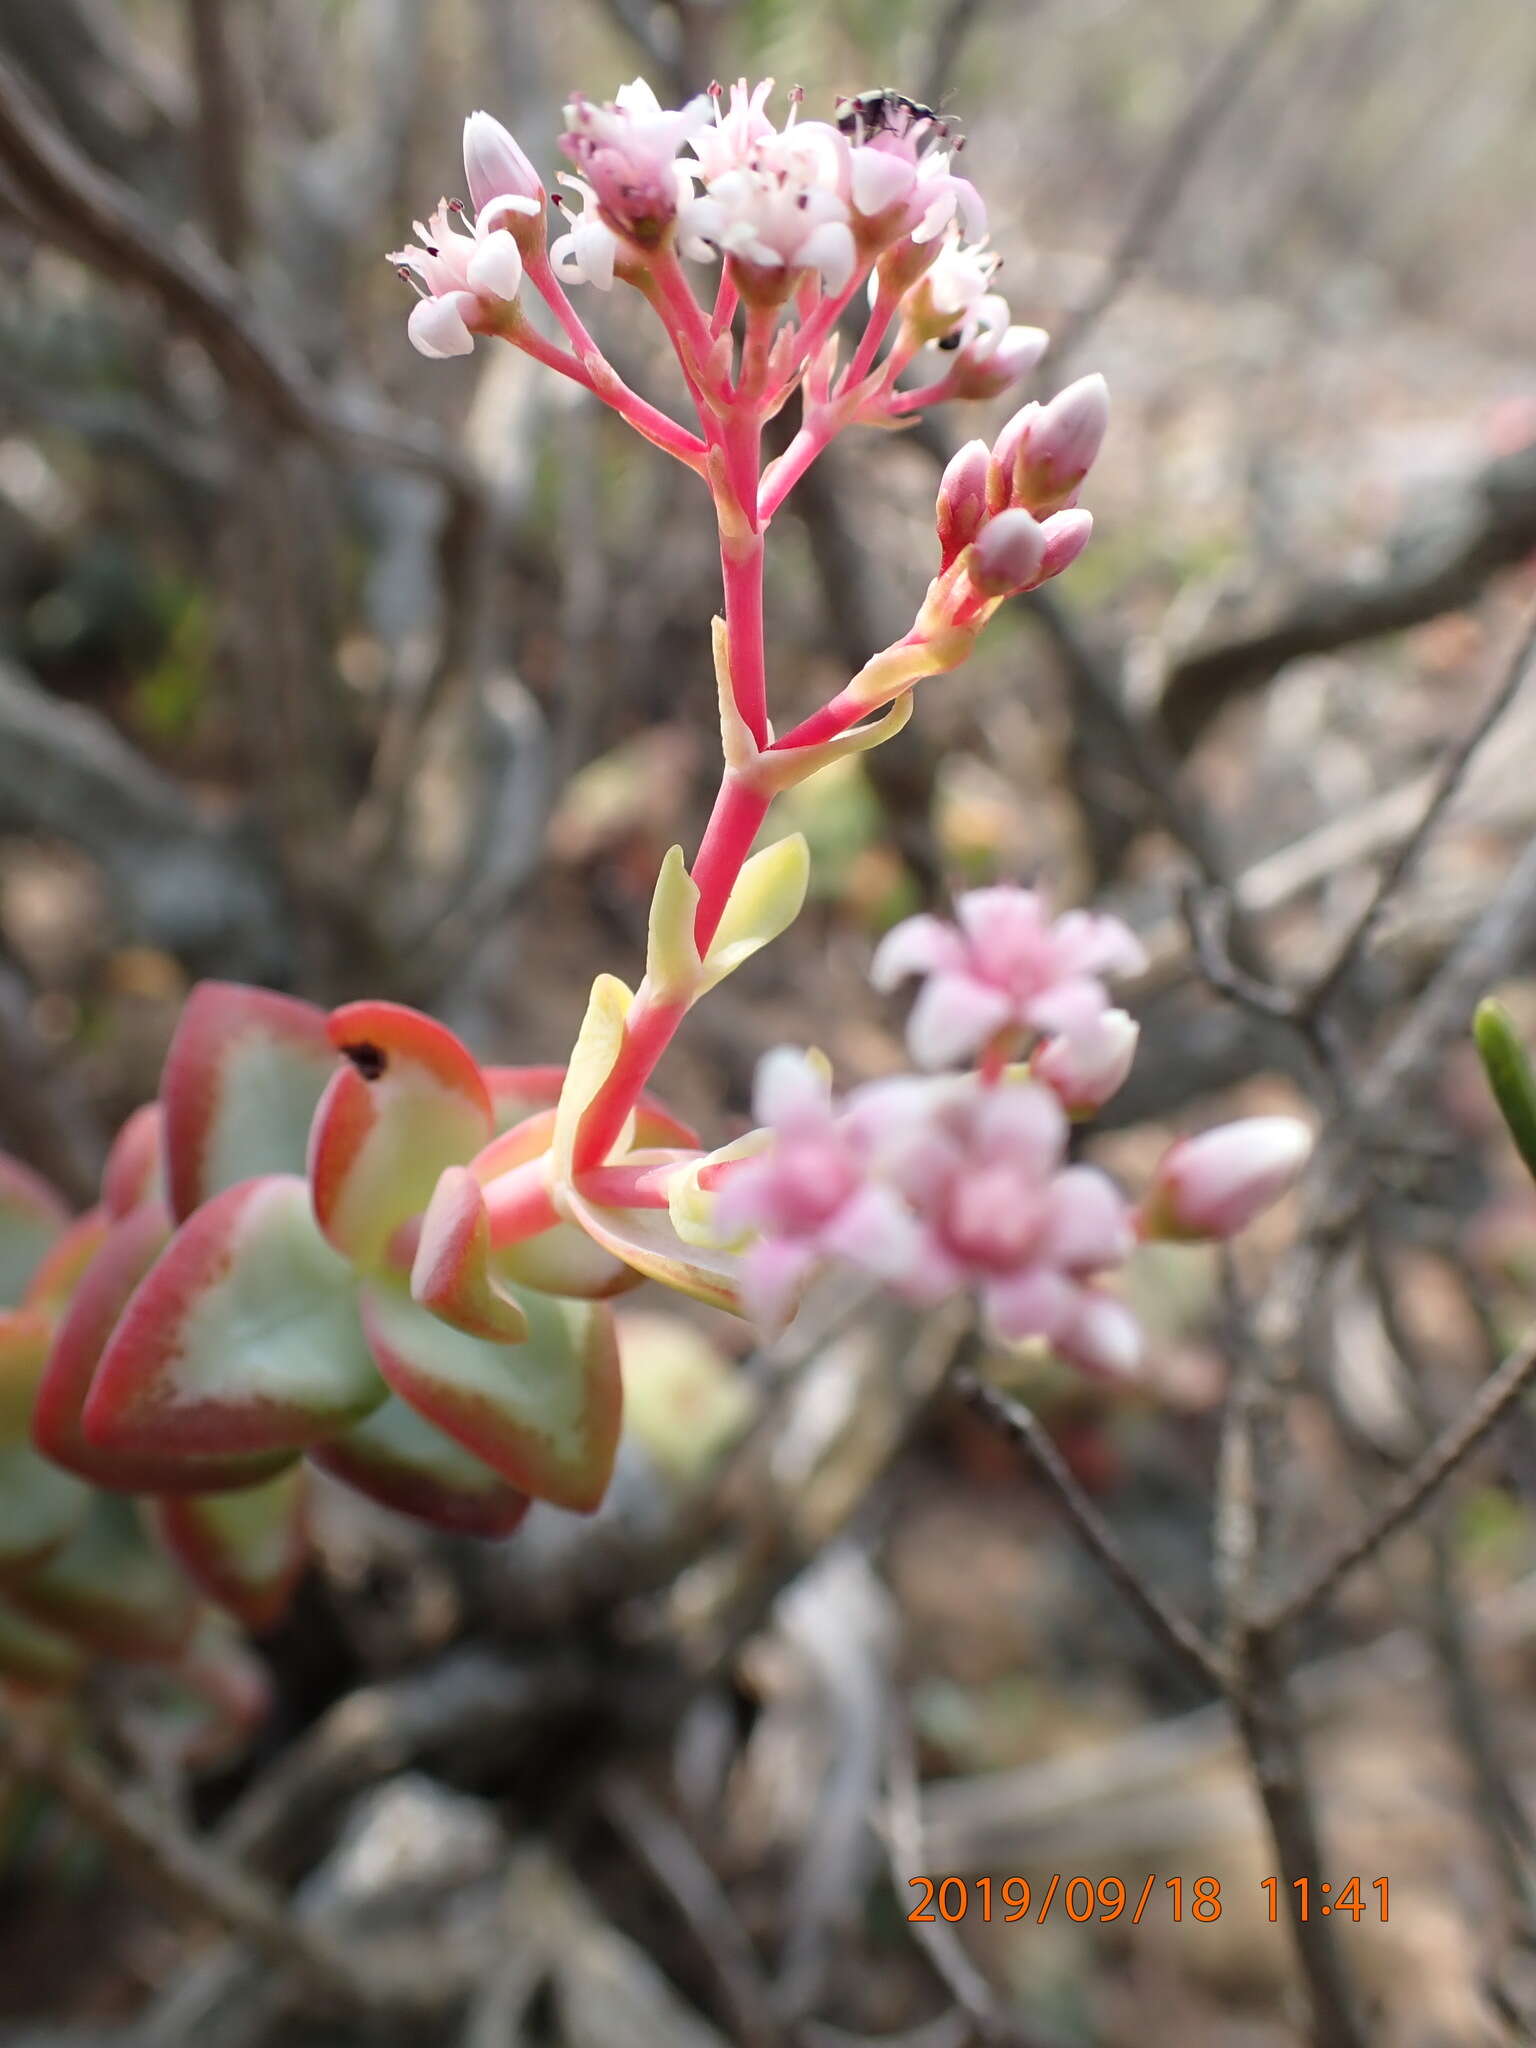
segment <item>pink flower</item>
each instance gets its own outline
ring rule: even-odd
[[[816,270],[828,291],[839,291],[853,274],[856,253],[844,203],[832,189],[776,170],[737,168],[719,175],[685,210],[685,226],[690,239],[767,275],[762,282],[778,297],[787,293],[802,270]]]
[[[932,116],[912,108],[893,94],[883,93],[840,102],[838,127],[850,142],[847,192],[867,240],[882,245],[905,237],[921,245],[935,239],[957,218],[973,241],[986,233],[985,207],[971,182],[952,172],[950,152],[934,145],[942,141],[944,129]]]
[[[1313,1143],[1311,1131],[1294,1117],[1268,1116],[1241,1120],[1174,1143],[1159,1164],[1138,1221],[1143,1238],[1194,1241],[1231,1238],[1290,1189],[1310,1155]]]
[[[857,255],[840,186],[840,168],[847,144],[827,124],[799,122],[797,98],[781,131],[763,109],[772,81],[766,79],[749,92],[743,80],[732,89],[730,111],[722,116],[716,99],[716,122],[691,140],[704,190],[684,204],[680,220],[686,253],[703,259],[716,251],[761,274],[757,289],[778,298],[787,294],[801,271],[816,270],[827,290],[839,291],[852,275]]]
[[[408,335],[419,352],[434,359],[470,353],[476,333],[491,325],[517,297],[523,279],[523,265],[516,238],[501,224],[533,203],[510,194],[480,210],[472,233],[461,232],[457,224],[463,212],[442,199],[428,221],[413,224],[421,246],[411,245],[390,254],[389,261],[418,280],[425,290],[408,319]]]
[[[870,1181],[867,1171],[868,1141],[834,1110],[827,1075],[803,1053],[780,1047],[760,1061],[754,1089],[754,1117],[772,1136],[765,1151],[729,1168],[721,1181],[714,1214],[714,1226],[725,1235],[751,1230],[758,1234],[745,1258],[744,1301],[754,1319],[770,1329],[782,1326],[815,1269],[830,1259],[851,1260],[888,1278],[906,1262],[918,1233],[890,1191]]]
[[[1093,1277],[1125,1261],[1136,1241],[1126,1202],[1108,1178],[1093,1167],[1064,1164],[1069,1123],[1051,1092],[1029,1081],[983,1086],[973,1077],[873,1084],[850,1098],[846,1121],[869,1146],[869,1170],[900,1192],[920,1230],[902,1268],[888,1276],[894,1291],[921,1306],[966,1288],[975,1288],[990,1329],[1006,1342],[1041,1340],[1090,1370],[1132,1371],[1139,1357],[1139,1336],[1128,1310],[1090,1285]]]
[[[559,141],[591,188],[608,226],[646,247],[657,243],[693,189],[689,171],[676,160],[682,147],[714,124],[709,98],[699,94],[678,111],[663,110],[647,81],[638,77],[618,90],[613,101],[599,105],[578,94],[563,110],[568,126]]]
[[[1141,971],[1146,958],[1132,931],[1118,918],[1075,910],[1053,920],[1040,892],[1002,884],[962,895],[956,902],[957,925],[926,914],[909,919],[888,933],[876,952],[871,972],[875,987],[888,991],[913,973],[926,977],[908,1023],[908,1045],[918,1065],[933,1069],[972,1057],[1004,1032],[1081,1035],[1111,1006],[1102,977]]]

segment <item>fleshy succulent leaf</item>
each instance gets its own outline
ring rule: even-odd
[[[45,1180],[13,1158],[0,1153],[0,1308],[18,1304],[49,1247],[59,1238],[69,1221],[69,1212],[62,1199]]]
[[[579,1512],[596,1508],[608,1484],[620,1427],[622,1388],[611,1312],[603,1305],[563,1301],[529,1291],[521,1295],[529,1333],[519,1345],[490,1344],[447,1327],[389,1285],[369,1285],[364,1292],[363,1320],[380,1369],[392,1388],[418,1412],[520,1490]]]
[[[648,986],[662,1001],[689,1001],[700,984],[701,963],[694,935],[700,893],[688,872],[681,845],[673,845],[663,859],[655,887],[649,915],[646,973]]]
[[[67,1303],[105,1238],[109,1220],[104,1209],[96,1207],[74,1219],[54,1242],[33,1274],[24,1294],[22,1305],[54,1315]]]
[[[527,1512],[530,1498],[397,1397],[392,1395],[378,1410],[347,1432],[310,1450],[311,1463],[383,1506],[434,1527],[467,1536],[496,1539],[512,1534]]]
[[[166,1059],[161,1082],[167,1184],[172,1211],[182,1222],[203,1202],[237,1184],[270,1174],[303,1172],[310,1121],[321,1094],[336,1068],[323,1010],[299,999],[240,984],[206,981],[194,987],[185,1004]]]
[[[197,1619],[197,1604],[185,1579],[163,1552],[149,1541],[137,1506],[119,1495],[92,1495],[84,1518],[71,1539],[38,1570],[7,1590],[9,1602],[35,1623],[60,1632],[100,1654],[132,1660],[160,1661],[174,1659],[190,1638]]]
[[[545,1064],[526,1066],[494,1066],[483,1068],[482,1073],[492,1104],[496,1133],[506,1132],[536,1112],[553,1109],[558,1102],[566,1071],[564,1065]]]
[[[270,1476],[291,1461],[292,1454],[284,1451],[242,1456],[200,1457],[106,1451],[86,1441],[81,1418],[102,1355],[130,1298],[169,1242],[172,1222],[162,1203],[146,1201],[112,1226],[55,1329],[30,1419],[34,1445],[58,1465],[101,1486],[130,1492],[211,1491],[224,1486],[245,1486]]]
[[[186,1495],[158,1501],[154,1514],[161,1540],[202,1593],[257,1634],[273,1626],[284,1614],[307,1561],[308,1545],[304,1468],[296,1465],[258,1486],[209,1496]]]
[[[0,1584],[32,1570],[62,1548],[84,1518],[88,1502],[88,1489],[78,1480],[51,1465],[26,1443],[12,1443],[0,1450]]]
[[[0,1446],[26,1440],[34,1404],[47,1359],[52,1336],[52,1318],[38,1309],[17,1309],[0,1312]]]
[[[129,1301],[102,1357],[82,1413],[85,1441],[105,1451],[219,1458],[301,1449],[356,1421],[385,1398],[357,1317],[355,1275],[318,1233],[303,1180],[274,1174],[222,1192],[185,1222]]]
[[[309,1169],[316,1216],[329,1241],[360,1269],[383,1265],[395,1230],[425,1209],[444,1168],[469,1161],[493,1133],[493,1103],[475,1060],[450,1031],[417,1012],[389,1002],[361,1002],[339,1008],[329,1019],[330,1040],[349,1062],[333,1078],[316,1114],[309,1152]]]
[[[102,1208],[113,1222],[122,1218],[143,1202],[159,1198],[162,1192],[164,1115],[159,1102],[144,1104],[129,1116],[111,1146],[103,1173],[101,1193]]]
[[[615,1066],[623,1046],[625,1021],[633,1002],[633,994],[619,978],[605,973],[595,978],[556,1111],[553,1139],[556,1172],[562,1181],[569,1177],[577,1134],[582,1118]]]
[[[743,866],[704,959],[701,992],[712,988],[794,922],[804,904],[810,874],[809,849],[803,834],[795,833],[755,853]]]
[[[519,1343],[527,1332],[527,1319],[519,1302],[498,1286],[491,1267],[490,1223],[484,1195],[475,1175],[464,1166],[445,1168],[423,1217],[411,1274],[412,1299],[458,1330],[494,1342]]]

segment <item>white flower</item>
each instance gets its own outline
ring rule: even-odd
[[[500,222],[527,209],[533,203],[506,195],[481,211],[471,234],[459,231],[462,210],[441,199],[427,223],[413,223],[419,243],[390,253],[388,261],[417,278],[426,290],[407,321],[409,338],[421,353],[436,358],[467,354],[473,349],[474,332],[519,294],[524,270],[516,239]]]
[[[551,244],[550,257],[556,276],[566,283],[588,282],[604,292],[612,288],[618,247],[617,237],[602,219],[596,192],[581,180],[562,173],[559,182],[578,193],[583,203],[581,213],[568,216],[571,226]]]

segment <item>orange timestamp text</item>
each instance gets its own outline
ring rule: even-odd
[[[1214,1876],[1158,1878],[1153,1872],[1137,1885],[1117,1876],[1093,1877],[1054,1873],[1033,1883],[1021,1876],[964,1878],[957,1875],[912,1877],[908,1882],[920,1895],[906,1917],[911,1923],[959,1922],[973,1915],[985,1922],[1044,1924],[1052,1912],[1071,1921],[1110,1923],[1129,1913],[1129,1925],[1139,1925],[1150,1909],[1178,1923],[1210,1924],[1223,1917],[1222,1883]],[[1258,1881],[1259,1898],[1270,1923],[1284,1916],[1296,1922],[1337,1915],[1359,1922],[1362,1918],[1389,1921],[1389,1883],[1385,1876],[1366,1881],[1356,1875],[1337,1884],[1272,1876]]]

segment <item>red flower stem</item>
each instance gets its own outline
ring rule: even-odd
[[[500,330],[504,339],[603,400],[646,439],[700,473],[704,473],[707,444],[630,389],[592,345],[594,362],[584,361],[539,334],[523,314],[515,313],[512,321]]]
[[[664,1209],[668,1207],[667,1179],[680,1161],[675,1158],[662,1163],[635,1165],[628,1164],[598,1167],[581,1175],[580,1192],[585,1199],[605,1207]],[[698,1155],[680,1155],[684,1158]]]

